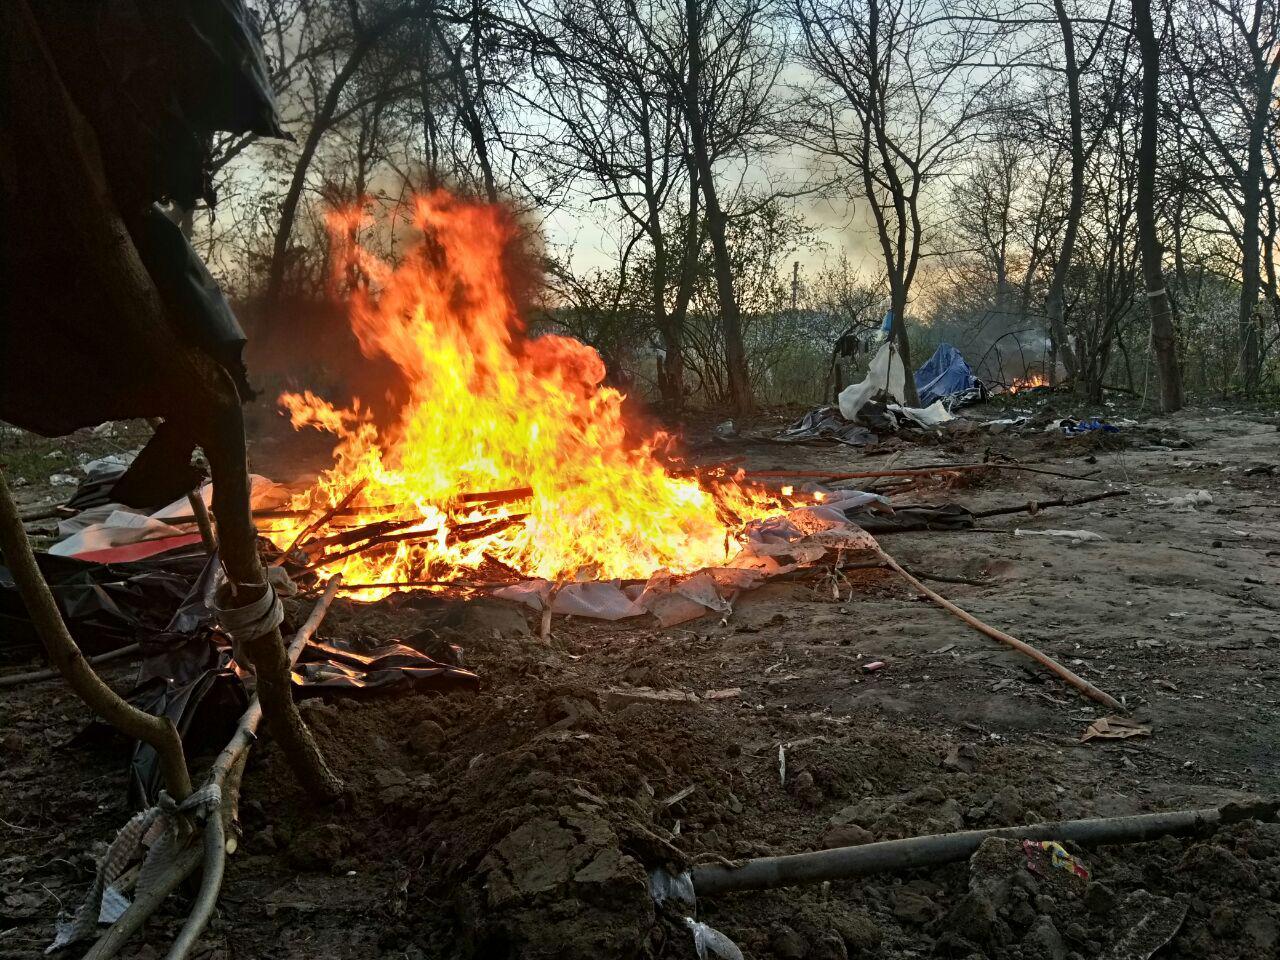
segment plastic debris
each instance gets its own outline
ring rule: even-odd
[[[1173,940],[1185,921],[1189,905],[1152,894],[1144,889],[1138,889],[1129,893],[1117,906],[1116,929],[1125,931],[1105,956],[1105,960],[1148,960]]]
[[[743,954],[739,947],[727,936],[706,924],[696,921],[691,917],[685,917],[686,922],[692,931],[695,950],[700,960],[707,958],[722,958],[722,960],[743,960]]]
[[[1194,512],[1197,506],[1211,505],[1214,501],[1212,496],[1207,490],[1196,490],[1187,494],[1164,501],[1163,505],[1182,511]]]
[[[1098,719],[1092,722],[1081,736],[1081,742],[1086,742],[1093,739],[1126,739],[1139,736],[1149,736],[1153,733],[1151,725],[1142,723],[1122,717],[1113,716]]]
[[[1022,528],[1018,528],[1013,531],[1016,537],[1038,536],[1071,539],[1078,542],[1093,541],[1103,541],[1109,539],[1104,535],[1086,530],[1073,530],[1057,529],[1033,530]]]
[[[1046,432],[1052,432],[1059,428],[1063,434],[1069,436],[1076,436],[1092,432],[1115,433],[1120,432],[1120,428],[1096,417],[1078,420],[1068,418],[1053,422],[1046,428]]]
[[[900,403],[905,402],[905,371],[902,361],[893,345],[887,341],[879,349],[869,364],[868,374],[865,380],[845,388],[838,397],[840,414],[847,420],[854,420],[866,402],[880,391],[886,391]]]
[[[1025,840],[1022,845],[1027,858],[1028,870],[1048,878],[1052,877],[1051,870],[1064,870],[1086,882],[1090,877],[1090,872],[1078,859],[1074,857],[1057,841],[1039,841]]]
[[[696,904],[696,897],[690,871],[683,871],[675,875],[661,866],[651,871],[649,878],[649,886],[651,897],[657,905],[669,900],[674,900],[692,907]]]

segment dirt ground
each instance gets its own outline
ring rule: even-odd
[[[1093,479],[1082,482],[1011,470],[956,489],[916,488],[900,502],[960,502],[975,510],[1122,488],[1130,494],[1086,506],[980,520],[978,530],[885,535],[882,545],[912,569],[962,581],[931,584],[977,616],[1038,646],[1123,702],[1153,735],[1124,741],[1079,741],[1100,710],[1020,655],[970,630],[882,569],[791,579],[741,597],[731,615],[659,630],[653,622],[555,620],[548,645],[523,609],[486,600],[460,606],[407,595],[369,606],[337,601],[320,635],[402,637],[429,629],[459,645],[484,682],[479,694],[391,696],[305,705],[328,755],[358,792],[348,810],[318,809],[298,789],[269,739],[253,751],[243,795],[244,843],[230,862],[219,911],[197,954],[203,958],[694,957],[686,909],[653,905],[647,871],[971,828],[1207,806],[1280,792],[1280,435],[1277,416],[1199,408],[1107,438],[971,433],[932,444],[890,444],[878,451],[709,440],[696,450],[704,460],[744,455],[752,468],[852,470],[980,460],[986,450]],[[1173,935],[1157,956],[1209,960],[1280,957],[1280,825],[1247,821],[1212,835],[1074,851],[1092,874],[1086,885],[1028,872],[1020,850],[991,850],[995,865],[975,863],[832,884],[701,898],[696,917],[734,940],[747,957],[826,960],[939,956],[1007,960],[1148,957],[1161,922]],[[58,684],[0,690],[0,959],[40,957],[60,908],[77,904],[92,875],[94,851],[127,819],[123,755],[68,746],[87,714]],[[176,898],[122,956],[162,957],[187,903]],[[1089,529],[1108,538],[1072,546],[1058,538],[1015,536],[1016,530]],[[1212,500],[1190,509],[1167,502],[1203,489]],[[105,671],[118,690],[129,687],[133,667]],[[45,492],[36,480],[21,492],[29,502]]]

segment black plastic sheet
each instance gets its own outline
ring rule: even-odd
[[[87,656],[104,653],[168,630],[174,614],[180,609],[208,561],[203,553],[186,557],[166,556],[162,562],[146,561],[107,565],[40,553],[35,558],[74,639]],[[0,566],[0,661],[29,659],[43,649],[8,568]]]

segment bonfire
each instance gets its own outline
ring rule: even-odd
[[[392,360],[404,379],[406,399],[390,425],[377,426],[367,404],[336,405],[309,391],[280,397],[296,428],[315,428],[335,435],[334,464],[292,502],[300,517],[270,533],[280,548],[306,547],[313,568],[343,575],[346,584],[368,584],[366,599],[397,584],[445,583],[473,576],[486,567],[544,579],[645,578],[660,569],[680,574],[733,560],[745,522],[780,512],[781,502],[724,471],[696,473],[672,458],[672,437],[627,420],[621,392],[604,385],[605,365],[593,347],[556,333],[531,334],[514,298],[509,255],[522,234],[507,210],[436,191],[413,200],[412,218],[421,240],[399,263],[390,264],[359,244],[351,213],[335,214],[330,221],[341,277],[361,277],[350,297],[349,318],[363,353]]]

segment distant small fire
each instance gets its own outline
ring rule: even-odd
[[[1043,373],[1033,373],[1024,377],[1015,379],[1008,387],[1008,393],[1017,393],[1039,387],[1049,386],[1049,380]]]
[[[678,574],[726,562],[736,554],[743,524],[784,510],[778,499],[726,475],[702,476],[668,467],[658,456],[671,439],[660,432],[629,439],[620,392],[602,385],[606,368],[594,349],[567,336],[528,336],[504,269],[505,253],[518,237],[517,225],[501,206],[473,203],[440,190],[413,200],[413,220],[424,240],[394,265],[355,244],[351,213],[336,214],[330,224],[335,246],[346,254],[334,270],[369,280],[351,295],[350,320],[364,355],[391,358],[408,384],[408,397],[392,426],[380,429],[360,401],[341,409],[309,391],[281,395],[295,428],[311,427],[336,435],[335,464],[291,504],[304,515],[269,534],[281,548],[304,542],[313,565],[353,583],[455,582],[485,567],[549,579],[646,577],[662,567]]]

